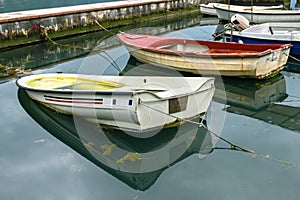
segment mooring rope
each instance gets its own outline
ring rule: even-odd
[[[297,61],[297,63],[298,61],[300,66],[300,59],[297,58],[291,55],[289,55],[289,57]],[[293,64],[295,64],[294,62]]]
[[[71,48],[79,49],[84,50],[90,50],[90,51],[93,49],[82,47],[83,46],[78,46],[66,44],[61,44],[56,42],[52,40],[46,31],[44,33],[46,39],[50,42],[55,45],[63,46]]]
[[[113,65],[115,69],[117,69],[121,74],[122,71],[118,65],[112,57],[105,51],[101,52],[104,53],[109,59],[106,60],[109,61],[110,60],[112,65]]]
[[[117,35],[115,33],[107,29],[103,26],[96,20],[95,19],[95,23],[101,28],[107,32],[113,35],[113,36]]]
[[[107,61],[121,74],[124,72],[121,69],[112,57],[104,50],[97,54],[99,55],[105,59]],[[93,51],[95,49],[86,48],[79,46],[70,45],[66,44],[61,44],[52,40],[49,36],[47,32],[48,31],[44,31],[45,38],[50,42],[55,45],[66,46],[64,47],[75,48],[85,50]],[[95,19],[95,23],[102,29],[114,36],[116,36],[116,34],[111,31],[107,29],[103,26],[96,20]]]
[[[63,44],[53,41],[50,37],[46,31],[44,34],[46,39],[54,45],[67,47],[69,48],[73,48],[77,49],[93,51],[94,49],[82,47],[80,46],[71,45],[67,44]],[[102,57],[108,62],[120,73],[122,73],[122,70],[120,68],[111,56],[104,50],[103,50],[99,53],[96,54]],[[105,54],[106,56],[102,55]]]
[[[237,145],[218,135],[214,132],[212,131],[203,123],[204,119],[200,119],[202,120],[199,122],[192,121],[187,119],[183,119],[175,116],[171,114],[166,113],[162,111],[147,105],[140,101],[140,105],[144,106],[148,108],[158,112],[167,116],[169,116],[181,121],[198,125],[199,127],[203,127],[204,128],[210,133],[219,139],[226,143],[230,145],[230,147],[229,148],[223,147],[215,147],[211,149],[211,152],[215,150],[231,150],[248,153],[250,156],[264,159],[276,162],[289,167],[293,167],[299,169],[300,169],[300,165],[292,162],[280,159],[274,158],[271,155],[267,154],[258,154],[257,152],[240,147],[242,146]]]
[[[199,127],[203,127],[204,128],[208,131],[213,135],[219,139],[230,145],[230,149],[239,151],[244,152],[246,152],[252,154],[256,154],[255,151],[249,150],[241,147],[235,144],[220,136],[214,132],[210,130],[209,129],[203,122],[203,119],[199,122],[192,121],[187,119],[184,119],[180,118],[168,113],[166,113],[158,109],[151,107],[147,105],[142,102],[140,102],[140,106],[141,105],[153,110],[165,115],[169,116],[176,119],[180,121],[186,122],[198,125]]]

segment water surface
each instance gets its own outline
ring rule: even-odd
[[[0,199],[26,199],[30,200],[53,199],[146,199],[217,199],[298,199],[300,195],[298,187],[300,180],[300,158],[298,153],[300,149],[300,88],[300,75],[295,72],[284,71],[270,80],[260,81],[243,79],[225,78],[217,84],[217,89],[210,111],[211,115],[223,116],[225,118],[207,118],[207,124],[213,129],[218,130],[215,126],[221,127],[220,135],[235,144],[247,149],[255,151],[256,155],[218,148],[229,148],[228,144],[215,138],[202,129],[194,126],[183,129],[177,137],[184,142],[192,138],[197,138],[176,161],[165,167],[145,173],[132,173],[116,171],[112,166],[108,167],[107,161],[95,158],[103,157],[103,151],[92,155],[89,148],[92,144],[87,142],[97,134],[93,134],[97,127],[88,122],[74,120],[72,117],[56,113],[28,99],[23,91],[18,90],[13,77],[6,78],[0,85],[1,106],[0,163],[1,168],[0,175]],[[40,62],[34,62],[30,65],[34,73],[55,72],[87,73],[120,74],[106,59],[96,53],[87,57],[71,58],[56,64],[41,66]],[[178,133],[178,129],[170,129],[166,138],[161,136],[148,141],[141,141],[111,132],[105,132],[102,138],[115,143],[120,148],[138,152],[142,154],[165,148],[175,137],[174,132]],[[145,75],[170,73],[164,69],[140,64],[130,57],[123,47],[106,50],[120,67],[124,67],[126,73],[141,73]],[[217,25],[189,28],[167,34],[187,37],[209,39]],[[76,122],[87,128],[85,134],[79,136]],[[225,86],[226,99],[223,94],[222,82]],[[104,144],[98,143],[94,147],[99,149]],[[5,52],[10,56],[14,52]],[[100,70],[99,62],[103,63]],[[54,56],[59,54],[57,50]],[[293,69],[298,67],[294,64]]]

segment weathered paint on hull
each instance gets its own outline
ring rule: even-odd
[[[131,54],[133,56],[140,61],[146,63],[157,65],[162,67],[173,68],[179,71],[190,72],[195,74],[206,75],[234,76],[251,78],[262,79],[266,78],[281,71],[285,67],[283,66],[287,61],[290,49],[278,50],[272,52],[259,58],[257,57],[237,57],[233,58],[215,57],[184,57],[176,55],[166,54],[161,54],[153,52],[142,50],[137,50],[128,46],[127,47]]]

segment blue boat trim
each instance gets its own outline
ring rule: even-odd
[[[290,51],[290,55],[300,56],[300,41],[295,41],[291,42],[279,40],[270,40],[257,38],[253,38],[241,36],[233,35],[231,36],[226,34],[226,41],[229,42],[230,40],[229,36],[230,37],[232,37],[232,42],[237,42],[241,41],[246,44],[288,44],[288,43],[292,44],[291,50]]]

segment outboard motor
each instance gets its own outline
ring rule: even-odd
[[[249,20],[245,17],[239,14],[236,14],[232,16],[231,19],[231,23],[235,24],[237,26],[242,30],[243,30],[249,27],[250,25]]]

